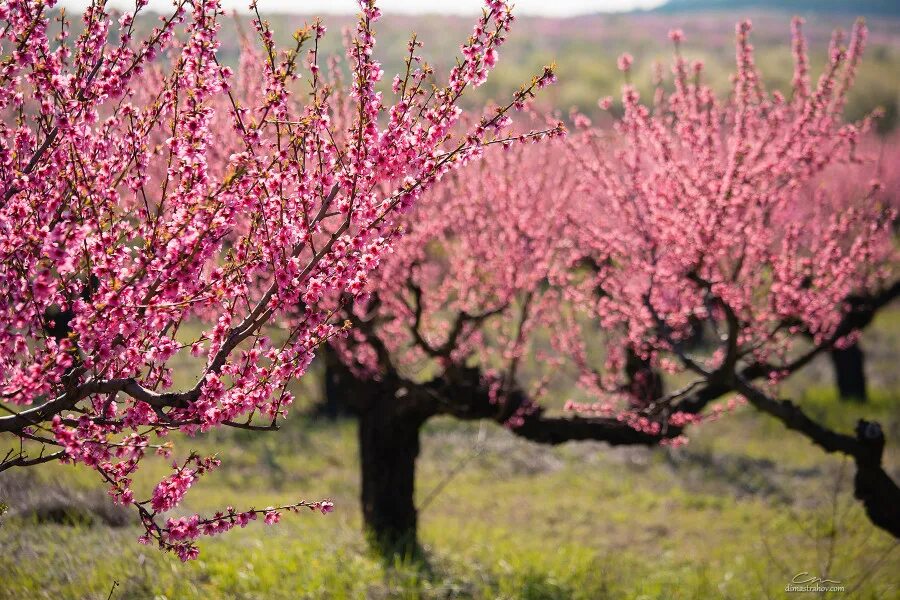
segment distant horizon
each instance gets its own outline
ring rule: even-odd
[[[517,0],[512,2],[516,15],[523,16],[565,17],[601,13],[615,13],[651,9],[665,4],[666,0],[558,0],[551,2],[544,0]],[[378,5],[385,14],[422,15],[445,15],[462,16],[479,14],[484,2],[480,0],[380,0]],[[258,0],[260,12],[265,14],[286,13],[294,14],[339,15],[356,14],[359,9],[356,0]],[[57,5],[80,13],[90,3],[86,0],[61,0]],[[250,0],[222,0],[222,7],[227,10],[246,11]],[[150,0],[147,9],[157,12],[166,12],[172,8],[172,0]],[[110,0],[108,7],[126,11],[134,7],[133,0]]]

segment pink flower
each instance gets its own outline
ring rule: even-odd
[[[490,48],[485,54],[484,58],[485,64],[493,68],[496,64],[498,59],[498,53],[495,48]]]
[[[182,562],[186,562],[190,560],[195,560],[199,555],[199,550],[194,544],[179,544],[173,548]]]
[[[155,488],[152,496],[151,505],[154,511],[159,512],[166,512],[179,504],[195,479],[193,470],[189,469],[181,469],[180,471],[160,481]]]

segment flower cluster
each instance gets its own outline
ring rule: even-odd
[[[429,364],[437,373],[463,365],[475,357],[485,368],[485,387],[491,390],[491,402],[498,404],[510,381],[508,370],[526,354],[530,333],[556,297],[543,291],[548,280],[558,280],[571,252],[564,214],[554,210],[557,192],[564,192],[571,186],[564,171],[548,177],[548,165],[557,146],[549,141],[488,150],[481,160],[446,179],[423,199],[403,224],[405,233],[371,279],[366,300],[347,307],[346,317],[355,323],[377,323],[377,327],[357,326],[347,338],[334,341],[344,361],[361,377],[379,379],[395,369],[411,378]],[[546,136],[533,136],[523,141],[536,142],[542,137],[557,138],[564,130],[555,124]],[[509,416],[515,423],[524,413]],[[505,375],[488,372],[495,367]]]
[[[167,519],[164,526],[160,526],[150,517],[143,515],[147,532],[138,539],[143,544],[148,544],[155,539],[161,548],[175,552],[182,561],[196,559],[200,552],[194,541],[201,536],[216,536],[237,527],[245,528],[251,521],[257,520],[258,515],[262,514],[265,523],[269,525],[279,523],[282,511],[298,512],[303,508],[327,514],[335,508],[331,501],[310,502],[302,501],[297,503],[278,507],[269,507],[260,510],[252,509],[240,512],[229,506],[224,512],[217,512],[212,517],[204,518],[197,514],[184,517]]]

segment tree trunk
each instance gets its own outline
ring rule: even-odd
[[[419,404],[392,373],[381,381],[360,379],[342,362],[333,349],[326,347],[323,357],[325,369],[323,380],[324,401],[319,406],[318,414],[330,417],[349,415],[357,417],[361,476],[361,503],[364,528],[371,547],[383,555],[417,556],[419,548],[417,542],[417,512],[414,501],[415,477],[415,464],[419,451],[419,430],[432,412]]]
[[[354,380],[351,372],[340,360],[336,352],[330,345],[326,344],[320,354],[323,367],[323,384],[322,388],[323,394],[321,401],[313,409],[312,414],[319,417],[323,417],[333,420],[343,417],[349,417],[355,415],[349,403],[348,392]]]
[[[854,344],[844,349],[835,348],[831,350],[830,355],[835,374],[836,382],[841,399],[846,401],[867,402],[867,390],[864,366],[864,354],[858,342]]]
[[[419,450],[419,432],[424,420],[420,415],[402,410],[395,394],[379,393],[359,411],[359,443],[361,464],[362,488],[361,496],[364,525],[371,544],[384,555],[412,556],[418,553],[417,534],[417,512],[414,501],[415,465]]]
[[[628,381],[628,392],[634,405],[641,407],[653,402],[663,396],[664,389],[662,377],[652,366],[649,361],[641,358],[630,348],[626,352],[626,361],[625,370]]]
[[[855,457],[857,471],[854,481],[854,496],[863,503],[870,521],[877,526],[889,532],[896,538],[900,539],[900,488],[886,472],[882,465],[885,440],[883,431],[879,423],[859,420],[856,429],[856,439],[860,448]]]

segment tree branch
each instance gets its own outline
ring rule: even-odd
[[[0,473],[13,467],[27,467],[45,463],[62,458],[65,454],[65,450],[49,454],[42,454],[35,458],[29,459],[26,454],[19,454],[13,459],[6,459],[0,462]]]
[[[27,427],[37,425],[50,419],[61,412],[72,408],[83,399],[96,394],[111,394],[122,392],[155,408],[173,407],[180,408],[186,407],[189,401],[199,398],[200,390],[196,388],[186,392],[167,393],[161,394],[143,387],[133,377],[109,380],[91,381],[81,385],[41,405],[10,416],[0,417],[0,432],[17,432]]]
[[[800,407],[788,400],[779,401],[770,397],[744,380],[738,377],[737,390],[744,395],[753,406],[779,420],[789,429],[799,432],[828,453],[839,452],[853,457],[857,470],[854,482],[854,495],[864,506],[867,514],[872,523],[890,533],[896,538],[900,538],[900,488],[881,466],[885,441],[882,429],[878,423],[861,420],[857,424],[855,437],[836,432],[818,423],[805,414]]]
[[[518,390],[513,390],[498,401],[493,400],[489,387],[483,379],[479,368],[451,368],[443,376],[414,387],[410,393],[417,395],[416,402],[428,406],[428,413],[435,415],[441,414],[453,416],[461,420],[489,419],[504,425],[522,407],[520,425],[508,427],[511,433],[537,443],[556,445],[569,441],[586,440],[602,441],[614,445],[655,445],[664,439],[673,438],[681,434],[682,429],[673,427],[663,428],[659,434],[649,434],[635,429],[628,424],[615,418],[568,416],[546,416],[544,408],[532,404],[525,394]]]

